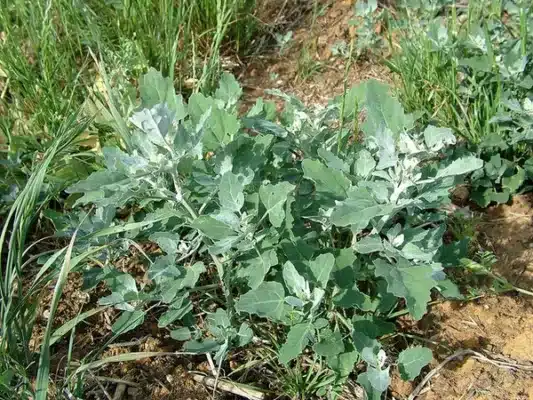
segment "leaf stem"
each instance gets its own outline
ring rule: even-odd
[[[213,254],[209,254],[214,263],[216,267],[219,278],[224,294],[226,301],[226,306],[229,311],[233,309],[233,299],[229,285],[225,277],[224,267],[222,263],[218,257]],[[184,198],[180,196],[178,200],[181,205],[187,210],[193,219],[195,219],[199,216],[197,214],[190,204]],[[213,242],[207,237],[203,236],[203,240],[210,246]],[[179,187],[175,176],[173,176],[175,186],[177,186],[177,190],[179,194]]]

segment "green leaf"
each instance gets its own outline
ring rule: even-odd
[[[104,280],[113,293],[109,296],[103,297],[98,300],[99,305],[111,305],[126,311],[134,311],[134,308],[125,300],[127,296],[135,298],[138,294],[138,292],[135,279],[130,275],[126,273],[121,273],[116,270],[112,270]]]
[[[378,164],[376,167],[377,170],[383,170],[387,168],[394,167],[398,161],[398,155],[396,149],[396,140],[392,131],[387,128],[379,128],[374,134],[374,135],[367,138],[367,146],[372,147],[378,146]]]
[[[445,279],[438,282],[438,289],[440,293],[444,298],[449,299],[461,300],[465,298],[460,292],[459,287],[453,282],[449,279]]]
[[[156,242],[159,246],[165,253],[169,255],[173,255],[177,253],[178,245],[181,238],[179,234],[171,232],[156,232],[149,235],[149,240]]]
[[[284,264],[282,272],[284,281],[289,290],[294,294],[300,299],[308,299],[310,296],[310,291],[309,286],[304,277],[300,275],[294,266],[289,260]]]
[[[153,264],[150,267],[148,271],[148,278],[152,280],[158,284],[160,284],[166,280],[178,278],[181,274],[181,271],[176,265],[175,255],[165,255],[157,257]]]
[[[354,332],[358,332],[363,334],[369,338],[374,339],[384,335],[390,334],[395,332],[396,330],[395,324],[382,319],[380,319],[374,316],[367,316],[358,317],[356,318],[360,318],[356,320],[354,316],[353,327]]]
[[[343,352],[344,352],[345,348],[341,333],[337,330],[334,332],[328,329],[320,333],[321,340],[314,345],[313,349],[318,355],[329,358],[329,357],[333,357]]]
[[[406,243],[402,248],[402,253],[405,258],[410,260],[414,259],[424,261],[431,261],[433,258],[437,250],[424,250],[419,246],[413,243]]]
[[[287,336],[286,342],[281,347],[279,351],[279,360],[282,364],[287,365],[292,360],[298,357],[303,351],[310,341],[310,337],[312,334],[312,325],[307,322],[295,325],[291,328]]]
[[[203,234],[209,238],[215,240],[221,240],[226,238],[230,236],[235,236],[236,232],[232,228],[232,227],[218,219],[216,219],[211,216],[201,215],[192,222],[191,227],[199,230]]]
[[[352,331],[352,338],[354,345],[356,349],[366,362],[372,365],[377,365],[377,355],[381,347],[377,340],[369,337],[363,333],[358,331]]]
[[[513,194],[516,193],[520,187],[521,187],[525,180],[526,176],[525,170],[517,165],[517,173],[509,177],[502,178],[502,187],[508,189],[512,195]]]
[[[283,206],[287,199],[287,196],[294,190],[294,186],[287,182],[281,182],[275,185],[270,184],[262,185],[259,189],[259,196],[266,209],[266,212],[272,225],[277,228],[281,226],[283,221],[285,218],[285,212]]]
[[[433,287],[437,286],[437,282],[433,278],[433,267],[424,265],[420,266],[412,266],[405,260],[393,265],[381,259],[374,260],[375,270],[376,277],[384,277],[387,282],[387,291],[406,300],[408,310],[413,317],[417,320],[421,319],[427,310],[427,304],[431,299],[430,294]]]
[[[347,192],[351,185],[349,179],[345,176],[343,172],[335,169],[329,168],[317,160],[305,159],[302,163],[302,167],[304,172],[304,176],[314,182],[317,192],[330,196],[336,199],[345,199],[347,196]]]
[[[356,307],[364,311],[371,311],[374,307],[371,298],[367,295],[363,293],[358,289],[356,284],[352,284],[352,288],[345,288],[340,290],[337,295],[333,298],[334,304],[340,307],[345,308],[351,308]]]
[[[258,288],[250,291],[242,295],[235,305],[235,310],[238,312],[245,312],[251,314],[255,314],[261,317],[264,317],[276,319],[281,319],[284,311],[284,304],[285,292],[282,284],[275,282],[263,282]]]
[[[244,203],[244,196],[243,192],[244,186],[244,179],[242,176],[236,175],[228,171],[222,176],[218,194],[221,206],[226,209],[237,212],[241,209]]]
[[[149,108],[144,108],[132,114],[130,121],[138,128],[147,135],[147,139],[152,143],[162,148],[171,149],[170,141],[168,141],[168,136],[172,129],[172,123],[174,119],[174,115],[166,104],[159,104]]]
[[[412,380],[419,376],[422,369],[432,361],[432,351],[425,347],[417,346],[403,350],[399,355],[398,361],[400,373],[403,380]]]
[[[358,253],[363,254],[369,254],[374,252],[378,252],[383,250],[383,246],[382,241],[380,237],[376,235],[371,235],[364,237],[353,245],[354,250]]]
[[[178,293],[179,292],[186,288],[193,288],[196,284],[201,274],[205,271],[205,265],[201,262],[195,262],[197,263],[182,269],[185,271],[185,275],[183,278],[175,279],[176,278],[163,281],[159,284],[160,286],[161,300],[166,303],[176,302],[175,298]]]
[[[335,264],[335,258],[332,253],[320,254],[315,260],[309,262],[309,267],[314,281],[318,283],[321,288],[326,288],[328,282],[330,278],[331,273]]]
[[[376,166],[376,162],[374,158],[370,152],[366,149],[362,149],[358,154],[355,164],[355,172],[359,177],[365,178],[369,176]]]
[[[320,147],[317,152],[320,157],[326,162],[328,168],[329,168],[349,173],[349,166],[345,162],[330,151]]]
[[[246,345],[252,341],[253,336],[253,332],[252,330],[246,322],[243,322],[240,326],[237,334],[238,338],[238,347],[242,347]]]
[[[438,170],[436,178],[441,178],[449,176],[454,176],[467,174],[483,167],[483,160],[480,159],[474,156],[467,156],[458,159],[454,161],[443,169]]]
[[[187,116],[187,112],[183,103],[183,99],[181,95],[176,95],[172,80],[168,77],[164,78],[160,72],[152,68],[151,67],[147,73],[140,77],[139,82],[139,88],[142,106],[146,108],[150,108],[158,104],[165,103],[175,114],[176,119],[181,120]]]
[[[353,350],[353,346],[349,348],[353,351],[347,351],[338,355],[331,357],[327,359],[328,366],[338,374],[341,378],[349,376],[352,371],[353,371],[355,363],[359,362],[359,353]]]
[[[183,280],[182,287],[185,288],[193,288],[196,284],[198,280],[200,275],[206,271],[204,264],[200,260],[194,264],[185,268],[186,274]]]
[[[352,225],[352,230],[359,231],[366,228],[372,218],[379,216],[386,215],[393,211],[393,205],[384,205],[378,204],[368,189],[364,188],[360,188],[350,192],[350,197],[343,202],[337,203],[331,215],[331,222],[337,226],[347,226]]]
[[[185,341],[190,340],[191,336],[191,333],[189,328],[185,327],[170,331],[170,337],[175,340],[181,341]]]
[[[259,118],[242,118],[241,121],[244,127],[251,130],[256,133],[265,134],[270,134],[284,139],[287,135],[287,131],[283,127],[276,124],[270,121]]]
[[[377,369],[369,366],[366,372],[358,375],[357,382],[361,384],[364,388],[367,394],[368,400],[377,400],[381,399],[381,393],[387,390],[390,384],[389,367],[383,370]]]
[[[201,121],[204,120],[205,125],[205,118],[210,119],[211,109],[217,107],[213,98],[204,96],[202,93],[193,93],[189,98],[188,103],[188,107],[191,120],[195,126],[202,125]],[[204,128],[208,129],[208,125]]]
[[[184,345],[184,351],[188,352],[197,353],[210,353],[218,350],[220,347],[219,343],[215,340],[209,338],[202,341],[197,341],[195,340],[186,342]]]
[[[117,335],[125,333],[134,329],[141,325],[144,322],[145,312],[141,310],[136,310],[132,312],[124,311],[118,319],[113,323],[112,328],[112,332]]]
[[[391,95],[389,86],[374,80],[370,80],[362,84],[365,91],[363,104],[366,111],[366,119],[362,126],[363,133],[368,136],[374,136],[379,130],[389,129],[395,137],[404,130],[408,130],[412,128],[414,124],[413,116],[405,114],[403,107],[399,101],[395,97]]]
[[[437,152],[447,146],[456,144],[456,139],[451,129],[449,128],[442,128],[429,125],[424,131],[424,137],[425,143],[429,150],[433,152]]]
[[[251,289],[255,289],[262,283],[270,268],[278,264],[278,260],[276,252],[273,248],[262,253],[261,253],[255,258],[246,261],[243,266],[238,270],[237,275],[239,277],[243,277],[248,279],[248,285]]]
[[[221,308],[218,308],[215,313],[209,313],[207,319],[209,332],[219,340],[225,340],[227,337],[227,331],[231,326],[231,322],[227,313],[227,311]]]
[[[78,182],[72,185],[66,189],[67,193],[83,193],[93,191],[101,190],[107,186],[117,184],[129,180],[128,176],[123,173],[117,171],[103,170],[94,172],[90,175],[84,180]]]
[[[211,113],[207,121],[207,128],[202,139],[205,149],[209,151],[214,151],[230,142],[240,129],[240,122],[236,116],[224,110],[216,108],[212,108]]]
[[[103,147],[102,152],[104,157],[106,168],[110,171],[115,171],[129,176],[134,175],[140,172],[146,172],[146,170],[149,166],[148,160],[138,155],[130,155],[115,147]]]
[[[193,307],[189,299],[182,299],[182,303],[178,302],[181,306],[174,308],[170,308],[158,318],[158,327],[163,329],[175,321],[181,319],[188,313],[192,311]]]
[[[221,100],[225,103],[228,108],[236,104],[242,94],[242,89],[237,81],[233,75],[229,73],[224,72],[221,77],[219,82],[219,86],[215,92],[215,98]]]

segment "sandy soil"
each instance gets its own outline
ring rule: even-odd
[[[445,358],[460,349],[480,350],[497,357],[501,356],[533,369],[533,298],[509,293],[508,295],[488,296],[467,303],[455,302],[446,302],[433,307],[428,315],[417,323],[402,321],[405,329],[433,342],[428,345],[434,349],[435,359],[427,370],[432,369]],[[486,248],[492,248],[499,260],[494,267],[495,272],[505,277],[519,287],[528,290],[532,290],[533,252],[532,248],[533,230],[533,195],[515,197],[511,205],[501,205],[489,208],[479,226],[480,240]],[[533,372],[520,369],[512,371],[470,358],[448,363],[431,381],[419,399],[428,400],[468,399],[533,400]],[[395,374],[391,394],[397,399],[403,399],[408,397],[416,385],[404,382]]]

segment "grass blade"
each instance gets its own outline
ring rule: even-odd
[[[49,346],[51,346],[59,340],[66,334],[73,329],[74,329],[77,324],[92,316],[101,312],[108,307],[104,306],[102,307],[98,307],[79,314],[79,315],[68,321],[60,327],[55,330],[51,337],[49,342]]]
[[[49,380],[50,356],[50,350],[52,333],[52,329],[55,313],[57,309],[61,295],[69,273],[72,267],[71,262],[72,253],[77,233],[76,229],[71,239],[66,251],[65,256],[55,288],[50,307],[49,316],[41,349],[36,384],[36,400],[46,400]]]

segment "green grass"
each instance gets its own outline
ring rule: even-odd
[[[22,393],[27,392],[31,367],[35,360],[35,355],[29,347],[37,308],[36,296],[52,277],[46,269],[54,262],[53,258],[43,266],[42,273],[37,275],[33,284],[27,286],[32,277],[28,275],[28,268],[31,261],[41,255],[46,255],[47,252],[37,253],[29,252],[28,242],[40,207],[48,202],[54,194],[50,186],[46,185],[47,174],[66,154],[70,153],[77,137],[85,130],[88,122],[78,121],[78,114],[74,113],[59,126],[57,136],[40,161],[35,163],[27,183],[17,197],[4,220],[3,228],[0,234],[0,263],[3,268],[0,280],[0,318],[2,329],[2,339],[0,343],[0,371],[7,376],[11,376],[0,389],[0,394],[9,393],[15,398]]]
[[[173,79],[179,89],[187,78],[197,77],[202,85],[196,89],[208,89],[220,73],[219,54],[224,42],[244,51],[257,24],[250,14],[255,0],[197,0],[182,2],[171,0],[115,0],[111,2],[96,0],[50,0],[37,2],[22,0],[0,0],[0,29],[4,38],[0,48],[0,67],[4,76],[3,119],[2,132],[16,148],[43,150],[49,144],[61,122],[70,111],[80,105],[97,78],[93,62],[89,54],[90,49],[105,61],[111,70],[121,70],[125,80],[134,80],[151,65]]]
[[[499,70],[505,62],[505,56],[511,52],[509,45],[516,41],[520,43],[522,55],[526,57],[531,39],[528,35],[527,25],[532,23],[532,7],[523,6],[508,15],[508,19],[504,24],[502,2],[493,0],[480,2],[469,2],[467,7],[456,7],[453,2],[447,7],[417,10],[404,9],[397,23],[399,38],[396,43],[390,38],[392,57],[386,62],[399,79],[399,91],[405,107],[412,112],[422,112],[423,123],[433,123],[449,127],[473,144],[479,144],[485,138],[494,134],[501,135],[503,131],[493,120],[504,111],[502,105],[505,95],[521,98],[524,92],[515,79],[508,78],[500,74]],[[482,51],[475,46],[475,40],[485,43],[486,49]],[[470,67],[481,56],[479,66]],[[438,16],[440,20],[432,20]]]

